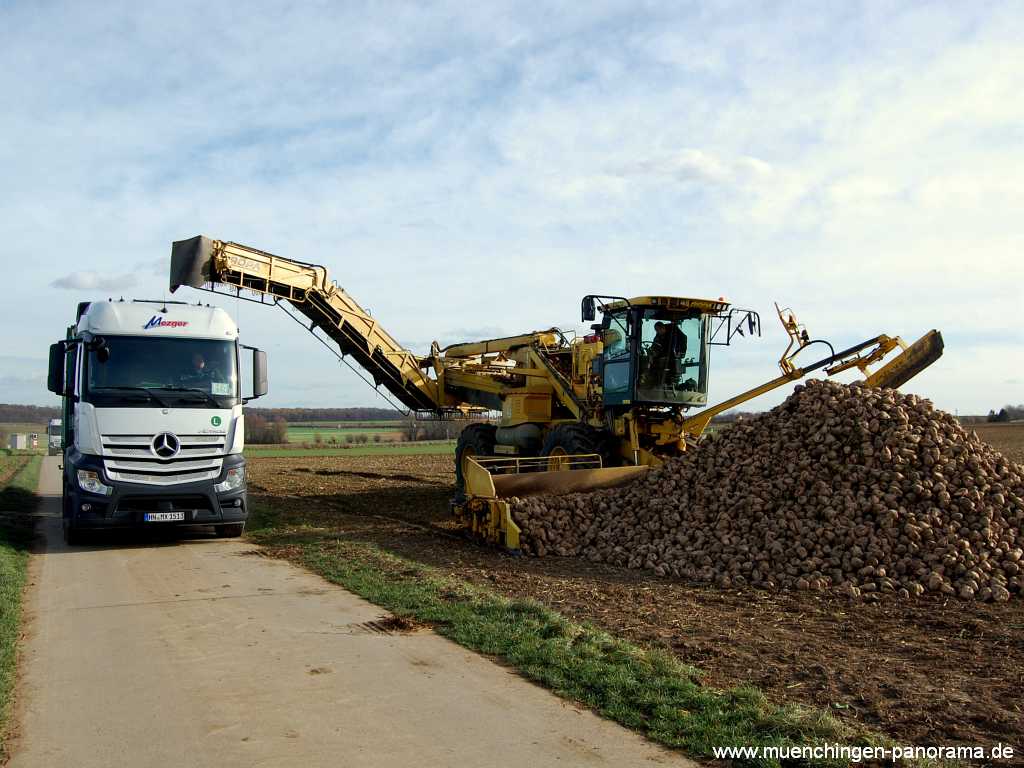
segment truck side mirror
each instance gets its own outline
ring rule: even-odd
[[[64,392],[64,386],[65,374],[64,370],[66,350],[64,342],[58,342],[49,346],[49,359],[47,385],[48,390],[59,396],[63,396]]]
[[[253,398],[258,398],[268,393],[268,381],[267,358],[266,352],[261,350],[253,349]]]
[[[591,322],[595,320],[596,314],[595,300],[593,296],[586,296],[582,301],[582,321],[587,322]]]

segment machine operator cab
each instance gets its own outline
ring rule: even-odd
[[[603,353],[595,362],[595,370],[603,384],[604,406],[609,407],[643,404],[681,408],[702,407],[707,404],[709,354],[712,320],[728,309],[726,302],[672,297],[643,297],[631,299],[588,296],[583,300],[583,320],[593,321],[599,308],[602,318],[591,327],[603,343]],[[605,298],[615,299],[607,303],[597,301]]]

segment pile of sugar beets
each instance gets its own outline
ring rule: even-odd
[[[1005,601],[1024,592],[1024,466],[1013,463],[925,399],[895,391],[812,380],[771,411],[739,422],[628,486],[589,493],[512,499],[512,515],[523,531],[523,550],[534,555],[580,556],[596,562],[653,570],[659,575],[715,583],[724,587],[748,585],[769,589],[838,590],[856,598],[886,591],[906,598],[932,592],[985,601]]]

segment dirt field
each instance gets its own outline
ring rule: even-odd
[[[637,643],[671,649],[679,658],[701,669],[707,685],[721,688],[749,681],[778,701],[803,702],[831,710],[841,717],[853,717],[905,743],[992,745],[998,742],[1020,747],[1024,726],[1024,601],[1017,599],[1005,604],[975,604],[928,596],[908,603],[880,597],[854,602],[844,597],[803,593],[768,593],[750,589],[724,591],[568,558],[514,558],[462,540],[454,534],[446,512],[453,476],[450,456],[255,458],[251,464],[251,489],[256,499],[263,495],[291,521],[322,527],[325,537],[336,533],[373,542],[401,555],[491,587],[510,596],[531,596],[576,619],[589,620]],[[1024,425],[986,425],[978,434],[1019,461],[1024,444]]]
[[[998,423],[974,425],[970,428],[975,430],[981,438],[995,447],[1015,462],[1024,463],[1024,423],[1020,422],[1012,423]]]

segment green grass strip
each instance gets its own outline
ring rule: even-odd
[[[42,458],[34,455],[0,492],[0,763],[5,755],[4,733],[11,706],[11,696],[15,680],[15,669],[23,590],[25,585],[29,550],[33,529],[32,513],[37,505],[36,493]]]
[[[257,542],[288,547],[289,556],[331,581],[400,616],[432,624],[438,633],[470,649],[499,658],[526,677],[664,745],[682,750],[694,757],[710,757],[713,746],[811,745],[829,743],[874,745],[882,742],[867,732],[856,732],[827,713],[798,705],[774,705],[755,687],[743,687],[722,691],[701,686],[698,671],[665,652],[642,649],[593,626],[574,622],[536,601],[506,598],[485,588],[453,578],[364,542],[344,540],[315,528],[274,529],[277,513],[264,507],[253,522],[267,526],[252,533]],[[760,761],[751,765],[779,765],[774,761]]]

